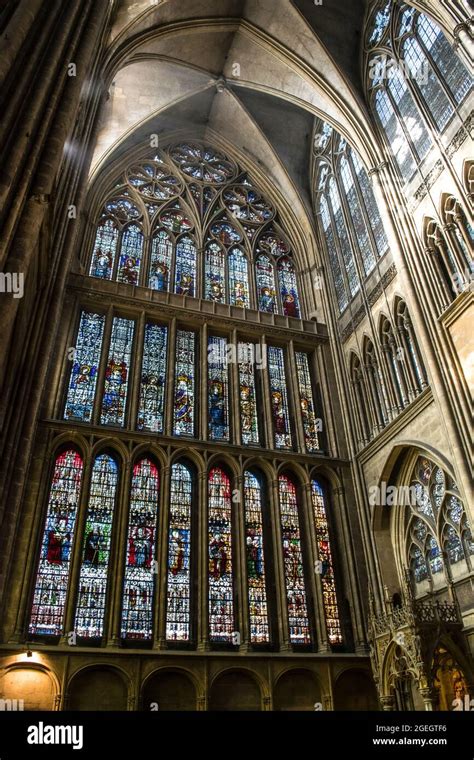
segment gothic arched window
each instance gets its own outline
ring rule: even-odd
[[[147,640],[152,638],[152,618],[156,575],[154,563],[156,562],[157,526],[159,499],[159,470],[151,459],[143,458],[134,464],[130,491],[127,542],[122,610],[121,638]]]
[[[282,474],[278,479],[281,532],[286,593],[290,642],[294,644],[311,644],[311,636],[309,624],[300,526],[298,510],[297,489],[295,481],[288,475]]]
[[[195,424],[195,392],[196,348],[196,336],[193,331],[177,330],[176,341],[175,377],[174,396],[174,424],[173,431],[175,435],[193,436]]]
[[[441,30],[429,17],[399,0],[390,4],[382,0],[374,10],[372,23],[368,29],[366,40],[368,83],[375,112],[405,183],[413,177],[417,166],[427,156],[432,144],[427,126],[441,133],[445,130],[455,113],[457,107],[468,95],[472,88],[472,78]],[[417,101],[421,101],[422,111],[418,108]]]
[[[40,554],[35,581],[29,626],[29,635],[39,635],[58,636],[63,632],[64,617],[70,570],[71,549],[74,542],[76,522],[83,474],[83,460],[75,449],[69,448],[56,457],[50,486],[46,516],[41,543]]]
[[[290,420],[290,413],[286,379],[285,358],[284,348],[269,346],[267,350],[270,385],[271,404],[273,421],[273,427],[275,447],[279,449],[290,449],[292,446],[292,436]]]
[[[92,470],[81,558],[74,629],[78,636],[91,639],[101,638],[103,634],[104,621],[108,583],[112,528],[118,481],[118,466],[111,454],[103,453],[95,458]]]
[[[137,429],[162,433],[164,429],[164,411],[167,364],[168,327],[146,322],[145,328],[140,383],[140,389],[137,424]]]
[[[143,285],[157,291],[202,298],[215,302],[254,309],[300,319],[301,313],[294,253],[280,231],[276,212],[244,172],[231,160],[213,148],[195,143],[182,143],[158,151],[151,157],[125,171],[116,181],[110,199],[103,204],[96,231],[89,268],[90,276],[113,280],[132,285]]]
[[[419,456],[412,470],[410,482],[410,512],[406,520],[406,540],[407,560],[415,584],[419,584],[426,580],[434,580],[445,571],[445,564],[452,565],[465,561],[470,569],[474,552],[471,532],[466,513],[455,481],[440,467],[424,456]]]
[[[342,644],[342,636],[336,589],[336,585],[327,514],[326,498],[321,484],[317,480],[311,479],[311,495],[313,510],[313,515],[316,537],[318,556],[317,576],[321,578],[322,593],[327,634],[330,644]]]
[[[325,241],[339,309],[341,313],[360,289],[360,278],[365,278],[372,272],[378,259],[388,251],[388,242],[369,177],[359,157],[346,141],[327,124],[318,119],[315,123],[314,151],[315,155],[315,206],[322,236]]]
[[[171,468],[168,540],[166,622],[166,639],[170,641],[189,641],[191,637],[191,590],[192,586],[191,569],[191,534],[193,491],[193,471],[191,465],[183,461],[173,463]]]
[[[409,386],[415,396],[427,386],[426,375],[416,336],[413,327],[408,309],[405,302],[400,299],[396,302],[395,316],[400,343],[403,350],[402,355],[402,359],[406,368],[406,374]]]
[[[73,365],[71,370],[64,413],[64,418],[84,422],[90,422],[92,418],[102,347],[105,319],[104,315],[82,311],[74,351]]]
[[[389,407],[387,393],[383,376],[377,358],[374,345],[371,341],[366,342],[364,357],[368,376],[369,388],[373,403],[376,415],[376,427],[379,429],[383,428],[388,422],[388,411]]]
[[[219,440],[228,441],[230,437],[229,412],[229,375],[227,351],[227,339],[222,337],[210,336],[208,342],[208,416],[209,438],[213,440]]]
[[[265,567],[264,544],[263,510],[264,498],[262,482],[262,476],[247,469],[244,473],[244,506],[246,559],[247,575],[250,642],[254,644],[270,643],[270,628]]]
[[[394,390],[397,404],[399,410],[408,405],[408,396],[402,364],[405,358],[403,348],[397,343],[392,325],[389,319],[385,317],[381,322],[381,341],[387,367],[388,374],[392,382],[392,386]]]
[[[135,324],[133,320],[117,317],[113,318],[108,356],[105,374],[101,408],[101,424],[124,426],[125,420],[127,396],[129,384],[130,366]]]
[[[225,470],[219,467],[214,467],[209,471],[208,482],[208,530],[209,564],[209,635],[211,642],[220,643],[233,643],[233,635],[235,631],[234,612],[232,528],[232,503],[230,479]]]

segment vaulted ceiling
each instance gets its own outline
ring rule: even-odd
[[[119,0],[109,42],[106,64],[106,77],[110,83],[109,98],[102,112],[91,170],[93,177],[113,158],[151,133],[162,135],[179,133],[219,139],[245,158],[261,166],[273,183],[284,189],[289,201],[307,212],[310,206],[309,168],[314,115],[323,116],[359,148],[366,161],[373,162],[378,146],[371,141],[360,76],[361,36],[367,0],[324,0],[319,6],[310,0]]]

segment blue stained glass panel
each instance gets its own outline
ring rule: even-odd
[[[105,379],[101,413],[101,424],[124,426],[126,404],[134,330],[134,321],[118,317],[113,318],[108,360],[105,372]]]
[[[273,265],[268,257],[263,254],[257,257],[256,266],[257,298],[259,311],[273,313],[277,313],[277,307],[275,285],[274,269]]]
[[[170,277],[173,249],[173,244],[170,235],[164,230],[160,230],[154,234],[152,241],[150,269],[149,276],[149,287],[159,291],[168,291],[170,284]]]
[[[220,303],[224,303],[226,298],[225,289],[225,255],[220,245],[215,242],[209,242],[206,247],[205,252],[205,289],[204,298]]]
[[[285,256],[280,258],[278,262],[277,267],[280,291],[283,308],[283,312],[285,316],[300,318],[300,310],[296,279],[296,275],[293,264],[289,258]]]
[[[308,452],[312,453],[319,450],[318,430],[318,426],[312,389],[308,355],[304,352],[295,352],[299,391],[301,412],[306,446]]]
[[[286,382],[284,352],[283,348],[268,346],[268,367],[270,383],[271,400],[274,434],[275,447],[279,449],[286,449],[291,448],[292,444],[287,389]]]
[[[75,352],[68,389],[64,415],[65,419],[70,419],[89,422],[92,416],[101,352],[105,319],[104,315],[86,312],[82,312],[76,341]]]
[[[208,343],[208,419],[209,439],[214,440],[229,441],[229,426],[229,373],[227,361],[227,339],[210,335]]]
[[[247,258],[241,249],[235,247],[230,250],[228,257],[229,287],[230,304],[242,307],[250,307],[248,263]]]
[[[238,343],[238,352],[239,388],[241,431],[242,445],[259,444],[259,435],[257,409],[256,382],[255,373],[255,354],[254,345],[249,343]]]
[[[196,248],[193,239],[189,236],[180,238],[176,246],[175,290],[176,294],[195,296],[196,260]]]
[[[139,226],[132,224],[125,228],[122,237],[121,248],[118,273],[117,278],[118,282],[137,285],[139,281],[139,276],[140,268],[143,252],[143,235]]]
[[[98,224],[92,257],[90,271],[91,276],[110,280],[112,276],[116,253],[118,237],[119,234],[118,229],[112,220],[109,219]]]
[[[168,327],[147,323],[145,327],[145,331],[138,414],[137,426],[138,430],[147,430],[163,433],[167,356],[167,345]]]
[[[195,400],[195,387],[196,337],[194,332],[182,330],[177,330],[176,337],[175,389],[174,394],[174,435],[194,436]]]

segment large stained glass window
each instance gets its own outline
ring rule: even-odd
[[[176,246],[175,288],[176,294],[195,296],[196,262],[196,248],[193,239],[189,236],[185,236],[180,238]]]
[[[49,494],[47,511],[41,546],[41,550],[35,583],[29,627],[29,634],[34,635],[61,635],[63,626],[70,567],[71,549],[73,542],[83,474],[83,462],[76,450],[70,448],[56,457]]]
[[[299,300],[298,296],[295,270],[292,262],[288,257],[284,256],[279,259],[277,267],[280,291],[282,302],[284,316],[299,318],[300,314]]]
[[[154,234],[152,241],[150,266],[149,271],[149,287],[159,291],[168,291],[170,284],[170,277],[173,249],[173,244],[170,235],[165,230],[161,229]]]
[[[119,232],[117,227],[111,219],[99,223],[97,230],[90,268],[90,275],[96,277],[110,280],[112,276],[116,253]]]
[[[175,387],[174,394],[174,435],[194,436],[195,404],[195,391],[196,337],[194,332],[182,330],[177,330],[176,337]]]
[[[229,441],[229,374],[227,360],[227,339],[211,335],[208,342],[208,424],[209,436],[211,440]]]
[[[318,481],[313,479],[311,483],[311,490],[314,521],[319,561],[320,574],[325,618],[328,639],[331,644],[342,644],[342,637],[337,600],[333,562],[331,549],[324,491]]]
[[[340,194],[334,177],[330,177],[328,181],[329,198],[332,208],[334,220],[345,269],[347,273],[348,283],[352,297],[357,293],[360,287],[360,283],[354,258],[353,248],[350,242],[342,207]]]
[[[301,412],[306,446],[309,453],[319,450],[318,427],[318,419],[315,412],[315,407],[312,389],[308,354],[304,352],[295,352]]]
[[[268,368],[270,383],[271,402],[274,432],[274,437],[275,447],[279,449],[286,449],[291,448],[292,444],[287,390],[286,383],[284,350],[278,347],[268,346]]]
[[[232,567],[232,506],[230,481],[228,476],[220,467],[213,467],[209,473],[208,482],[208,515],[209,537],[209,634],[211,642],[226,643],[233,643],[233,633],[235,633]]]
[[[147,323],[145,329],[139,405],[137,428],[141,430],[147,430],[162,433],[164,421],[164,407],[167,360],[167,343],[168,327]]]
[[[259,443],[259,434],[257,408],[256,383],[256,379],[255,372],[256,368],[255,355],[255,348],[254,344],[242,342],[238,344],[239,395],[241,430],[241,437],[243,445]]]
[[[152,638],[152,620],[153,602],[156,574],[154,570],[157,522],[159,502],[159,476],[157,467],[150,459],[145,458],[134,464],[130,494],[126,562],[125,569],[121,630],[122,638],[148,640]]]
[[[308,616],[301,541],[296,490],[295,482],[286,475],[279,475],[279,494],[282,542],[288,614],[290,642],[294,644],[310,644],[311,640]]]
[[[386,252],[389,246],[375,196],[372,187],[368,174],[357,153],[352,148],[349,152],[357,178],[364,203],[375,240],[378,255],[381,256]]]
[[[167,587],[166,632],[166,639],[173,641],[189,641],[191,637],[191,538],[192,498],[193,486],[191,469],[186,465],[178,462],[172,465],[170,487],[170,504],[168,538]]]
[[[274,268],[270,259],[263,254],[257,257],[256,266],[256,278],[257,288],[258,310],[265,312],[277,313],[277,306],[275,285]]]
[[[101,418],[101,424],[124,426],[126,404],[134,330],[134,321],[115,316],[113,320],[108,359],[105,374],[104,392],[102,401]]]
[[[229,294],[230,304],[241,307],[249,307],[250,303],[248,265],[247,258],[241,249],[237,247],[233,247],[228,254],[229,290]]]
[[[134,285],[138,285],[140,268],[142,258],[143,240],[143,235],[139,226],[135,224],[130,224],[124,231],[122,236],[121,249],[117,279],[120,282]]]
[[[75,631],[78,636],[86,638],[100,638],[103,633],[108,577],[108,570],[111,541],[111,535],[118,477],[118,467],[111,455],[105,453],[96,457],[92,470],[81,563],[75,621]]]
[[[86,312],[82,312],[76,343],[64,414],[64,418],[87,422],[91,421],[100,360],[105,320],[105,315]]]
[[[250,643],[255,644],[269,643],[270,637],[265,571],[263,536],[262,489],[260,479],[252,471],[245,471],[244,476],[245,543],[246,549]]]
[[[340,162],[340,168],[342,184],[351,216],[354,230],[356,235],[361,255],[365,274],[368,275],[374,267],[376,262],[370,239],[366,221],[356,188],[354,176],[351,170],[348,158],[343,156]]]
[[[320,204],[321,219],[328,252],[329,261],[331,269],[339,310],[342,313],[348,305],[348,300],[344,280],[336,246],[334,230],[327,199],[324,195],[321,195]]]
[[[204,298],[220,303],[225,302],[225,255],[220,245],[213,240],[207,244],[205,251],[205,285]]]

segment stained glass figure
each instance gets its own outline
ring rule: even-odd
[[[212,184],[221,184],[231,179],[234,173],[234,168],[224,155],[207,146],[203,147],[192,143],[182,143],[171,150],[170,155],[172,159],[181,170],[185,174],[195,179]]]
[[[78,420],[84,422],[91,422],[100,360],[105,319],[104,315],[96,314],[83,311],[81,315],[76,343],[72,369],[68,389],[64,415],[64,419]]]
[[[215,336],[210,336],[208,342],[208,422],[209,438],[213,440],[228,441],[230,436],[229,429],[229,373],[227,361],[227,339]]]
[[[170,288],[170,276],[173,251],[173,244],[170,235],[164,230],[160,229],[154,235],[152,239],[149,278],[149,287],[159,291],[168,291]]]
[[[322,592],[327,634],[329,642],[333,644],[342,644],[342,637],[336,591],[336,587],[330,541],[324,492],[319,482],[313,479],[311,483],[311,491],[313,510],[313,514],[317,544]]]
[[[194,296],[195,292],[196,264],[196,248],[193,239],[189,236],[185,236],[180,238],[176,246],[175,293],[183,295]]]
[[[241,241],[241,235],[232,225],[225,221],[220,221],[211,225],[211,233],[221,244],[228,247]]]
[[[194,332],[182,330],[177,330],[176,337],[175,387],[174,392],[174,435],[194,436],[195,400],[195,389],[196,337]]]
[[[270,383],[270,387],[275,447],[279,449],[286,449],[291,448],[292,442],[286,381],[285,370],[284,350],[278,347],[268,346],[268,368]]]
[[[192,222],[179,207],[175,209],[168,209],[160,214],[160,223],[169,230],[175,234],[179,234],[191,230],[193,226]]]
[[[169,526],[168,535],[167,593],[166,638],[173,641],[189,641],[191,636],[190,626],[191,622],[191,538],[192,494],[193,488],[191,471],[184,463],[174,463],[171,469]]]
[[[255,354],[254,345],[249,343],[239,342],[238,347],[239,393],[240,403],[241,437],[243,445],[259,444],[259,435],[257,409],[255,366]]]
[[[228,254],[229,292],[230,304],[241,307],[250,307],[248,265],[247,258],[242,250],[237,247],[233,247]]]
[[[105,279],[111,279],[115,260],[119,231],[113,220],[108,219],[99,223],[96,234],[90,269],[90,276]]]
[[[159,503],[159,474],[156,466],[149,458],[143,458],[134,465],[130,494],[127,540],[127,554],[125,567],[121,630],[121,638],[147,640],[152,639],[152,620],[153,602],[156,574],[154,565],[155,559],[157,522]]]
[[[138,430],[149,430],[159,433],[163,433],[164,417],[164,409],[167,357],[167,345],[168,327],[147,323],[145,329],[141,378],[138,416],[137,423]]]
[[[56,636],[62,633],[70,567],[71,548],[74,540],[75,526],[80,495],[83,470],[83,461],[75,449],[69,449],[56,458],[49,494],[47,511],[35,584],[29,626],[29,634]]]
[[[83,546],[75,620],[75,631],[77,635],[86,638],[100,638],[103,634],[108,578],[108,567],[111,543],[111,535],[118,477],[118,467],[114,459],[109,454],[101,454],[95,458],[92,472]]]
[[[137,285],[139,281],[140,264],[142,259],[143,241],[143,235],[139,226],[131,223],[124,231],[122,238],[117,281],[129,284]]]
[[[262,254],[256,259],[256,276],[257,290],[258,310],[264,312],[277,313],[277,306],[275,286],[274,268],[270,260],[267,256]]]
[[[208,482],[208,515],[209,537],[209,634],[211,642],[226,643],[232,643],[235,630],[232,570],[232,507],[230,481],[228,476],[220,467],[213,467],[209,473]]]
[[[308,354],[304,352],[295,352],[301,412],[306,446],[308,452],[312,453],[319,450],[318,429],[318,420],[316,416],[312,388]]]
[[[270,637],[266,583],[263,537],[262,496],[262,487],[259,479],[252,471],[245,471],[244,476],[245,541],[246,547],[247,574],[250,640],[252,644],[269,643]]]
[[[286,475],[280,475],[278,480],[279,484],[279,496],[281,523],[281,529],[285,582],[286,588],[290,642],[294,644],[307,644],[311,643],[303,565],[303,560],[295,483]]]
[[[205,250],[205,289],[204,298],[220,303],[225,303],[225,255],[220,245],[213,241],[207,243]]]
[[[280,293],[282,302],[284,315],[296,318],[300,318],[300,311],[296,280],[296,276],[293,264],[288,257],[284,256],[279,259],[277,266]]]
[[[108,359],[105,374],[104,390],[101,413],[101,423],[107,425],[124,425],[130,363],[134,331],[134,321],[116,317],[113,320]]]

